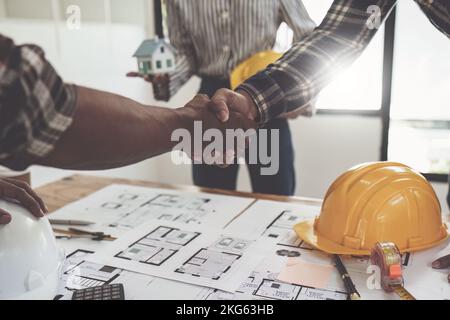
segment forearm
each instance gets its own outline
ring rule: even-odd
[[[68,129],[61,137],[50,154],[44,158],[36,159],[35,163],[43,165],[69,169],[79,169],[88,170],[113,168],[131,164],[170,151],[173,145],[170,138],[173,131],[177,128],[189,126],[188,118],[180,116],[180,110],[155,107],[146,107],[132,100],[113,94],[86,88],[79,87],[77,106],[72,125]]]

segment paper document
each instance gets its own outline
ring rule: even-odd
[[[202,226],[184,224],[167,221],[163,223],[155,220],[138,228],[134,229],[110,244],[108,247],[87,258],[88,261],[173,280],[234,292],[261,260],[266,249],[268,241],[249,237],[245,235],[235,235],[220,229],[206,228]]]
[[[330,257],[312,249],[297,238],[292,228],[297,223],[303,220],[313,218],[320,212],[320,207],[314,206],[283,203],[274,201],[258,200],[237,219],[230,224],[226,231],[253,233],[262,239],[274,242],[275,246],[268,246],[262,261],[249,275],[234,293],[230,293],[215,289],[204,289],[196,299],[226,299],[265,300],[269,299],[280,300],[345,300],[348,296],[339,280],[339,276],[332,266]],[[326,271],[326,279],[319,279],[319,274],[314,277],[315,282],[301,283],[296,274],[294,279],[286,278],[279,280],[279,275],[283,273],[291,259],[298,259],[305,264],[322,266]],[[303,279],[308,278],[304,273]]]
[[[72,203],[51,214],[52,219],[73,219],[97,222],[83,229],[94,231],[102,231],[113,236],[118,237],[128,231],[151,220],[155,220],[163,222],[170,221],[194,225],[204,224],[212,228],[222,228],[252,203],[255,199],[228,196],[205,193],[193,193],[170,190],[123,185],[111,185],[80,200]]]
[[[296,259],[308,254],[311,250],[296,248],[291,248],[281,245],[277,245],[269,250],[262,261],[234,293],[230,293],[215,289],[203,289],[196,299],[231,300],[317,300],[346,300],[348,296],[343,287],[339,285],[338,277],[328,260],[328,265],[324,264],[327,270],[325,279],[314,278],[315,282],[304,283],[302,284],[298,283],[298,278],[296,274],[293,276],[294,280],[286,278],[279,280],[280,276],[283,272],[291,259]],[[303,259],[301,263],[307,263],[312,264],[310,259]],[[319,283],[320,287],[316,287]],[[305,278],[309,281],[308,277]]]
[[[93,263],[85,261],[86,257],[93,254],[93,252],[82,250],[76,250],[67,257],[61,278],[59,284],[59,288],[56,297],[59,300],[70,300],[74,290],[82,289],[112,283],[119,283],[124,284],[125,300],[142,300],[157,299],[164,300],[175,299],[192,300],[205,288],[192,285],[154,277],[125,270],[103,265]]]
[[[405,288],[418,299],[423,300],[450,300],[450,285],[448,282],[447,277],[449,273],[449,269],[436,270],[431,267],[431,263],[437,259],[446,255],[450,254],[450,239],[442,244],[434,248],[427,250],[418,252],[413,254],[413,261],[404,271]]]

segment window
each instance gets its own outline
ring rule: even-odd
[[[152,70],[152,66],[151,61],[144,62],[146,63],[146,66],[148,70]]]
[[[161,46],[160,48],[160,52],[163,53],[165,52],[165,50],[164,46]]]
[[[162,68],[162,64],[161,60],[157,60],[156,63],[156,67],[157,69],[161,69]]]
[[[171,59],[167,59],[166,62],[167,67],[170,68],[172,67],[172,60]]]
[[[450,44],[448,39],[432,25],[416,4],[411,1],[402,1],[397,3],[397,9],[395,51],[393,69],[392,93],[388,150],[388,159],[405,163],[425,173],[447,175],[450,171],[450,108],[447,104],[450,100],[450,65],[447,60],[450,55]]]

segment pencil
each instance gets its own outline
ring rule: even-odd
[[[78,220],[71,220],[53,219],[49,219],[51,225],[65,225],[82,226],[86,226],[90,225],[95,224],[94,222]]]
[[[343,281],[348,294],[351,300],[360,300],[361,297],[354,284],[346,268],[338,254],[333,255],[333,256],[336,267],[340,274]]]

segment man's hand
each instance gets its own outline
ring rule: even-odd
[[[168,101],[170,98],[169,86],[170,80],[170,76],[167,74],[157,74],[152,76],[148,75],[143,75],[137,72],[129,72],[126,77],[138,77],[142,78],[153,85],[153,90],[156,100]]]
[[[216,115],[212,111],[216,108],[213,100],[208,98],[208,96],[202,94],[198,94],[182,108],[179,109],[182,116],[190,120],[193,125],[193,121],[202,121],[204,130],[212,128],[216,128],[223,131],[227,129],[236,129],[240,128],[244,130],[251,128],[255,128],[256,126],[254,119],[247,117],[242,113],[233,109],[227,112],[227,118],[223,121],[218,121]]]
[[[450,254],[448,255],[443,257],[436,260],[432,263],[432,267],[435,269],[439,269],[450,268]],[[448,281],[450,284],[450,273],[448,276]]]
[[[229,120],[230,114],[232,111],[240,114],[247,119],[255,122],[258,116],[258,112],[257,107],[252,99],[246,92],[242,90],[234,91],[227,89],[219,89],[214,95],[211,100],[210,109],[215,113],[217,117],[220,121],[225,122]]]
[[[178,109],[181,117],[181,118],[189,120],[190,124],[186,126],[194,137],[194,121],[202,121],[202,130],[217,129],[221,131],[223,135],[223,141],[226,142],[227,129],[242,129],[243,131],[236,132],[237,136],[249,129],[255,129],[256,125],[255,121],[243,115],[232,110],[227,113],[227,119],[225,123],[218,120],[216,114],[213,113],[210,106],[213,102],[207,97],[209,96],[198,94],[188,103],[182,108]],[[212,157],[222,160],[217,163],[220,166],[225,166],[233,162],[235,157],[242,154],[245,149],[245,144],[237,142],[235,146],[235,150],[229,150],[224,147],[223,154],[216,154]],[[195,160],[201,160],[202,155],[195,154],[194,150],[190,150],[192,152],[189,156]],[[240,139],[241,141],[245,141],[244,139]]]
[[[32,189],[27,183],[13,179],[5,178],[0,178],[0,198],[11,201],[18,202],[22,206],[27,209],[30,213],[39,218],[44,216],[48,211],[43,201]],[[12,220],[11,214],[0,208],[0,225],[8,224]]]

